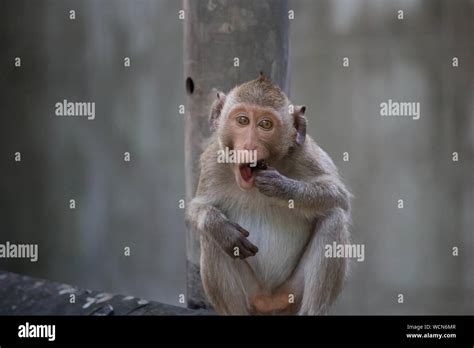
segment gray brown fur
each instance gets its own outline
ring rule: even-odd
[[[238,103],[247,103],[280,109],[284,107],[287,99],[285,95],[279,87],[272,83],[273,82],[262,74],[257,79],[249,81],[237,87],[234,100]]]
[[[245,192],[238,188],[229,165],[217,163],[217,152],[222,145],[218,126],[200,160],[201,168],[200,180],[195,197],[189,205],[186,215],[187,219],[201,235],[201,274],[206,295],[219,314],[302,314],[306,315],[325,314],[342,289],[348,266],[347,258],[324,258],[324,246],[335,242],[343,244],[349,243],[350,206],[350,194],[340,179],[337,169],[330,158],[305,132],[304,108],[296,108],[293,115],[281,111],[288,103],[286,97],[265,78],[261,77],[236,88],[230,92],[224,103],[240,103],[270,106],[281,113],[283,124],[288,127],[279,147],[281,154],[270,161],[268,169],[258,170],[255,179],[255,188]],[[273,305],[280,294],[293,294],[296,302],[283,309],[267,313],[262,313],[258,300],[261,293]],[[304,134],[294,129],[304,120]],[[232,251],[236,245],[242,251],[236,259]],[[225,120],[228,115],[222,114],[215,118],[216,123]],[[294,200],[294,210],[288,207],[289,199]],[[230,105],[219,105],[220,110],[229,110]]]

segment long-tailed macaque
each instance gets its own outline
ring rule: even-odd
[[[305,107],[292,105],[282,90],[262,74],[256,79],[235,87],[226,95],[219,93],[211,108],[210,121],[213,132],[210,142],[200,159],[201,171],[197,191],[187,210],[187,221],[200,233],[201,249],[201,275],[205,292],[210,302],[219,314],[324,314],[341,291],[347,270],[347,259],[325,257],[325,244],[349,244],[350,194],[343,184],[331,159],[306,133]],[[226,148],[230,150],[256,153],[256,163],[219,163],[218,156]]]

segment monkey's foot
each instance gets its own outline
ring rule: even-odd
[[[286,310],[290,306],[289,299],[289,294],[285,293],[278,293],[273,295],[269,294],[259,294],[254,297],[251,305],[253,310],[256,314],[273,314],[281,312]]]
[[[273,297],[273,304],[275,308],[275,311],[280,312],[291,310],[291,307],[293,307],[293,303],[290,303],[290,294],[286,292],[279,292],[281,293],[274,294]]]
[[[253,299],[251,304],[252,310],[255,314],[267,314],[271,312],[272,304],[272,299],[271,295],[265,294],[257,294]]]

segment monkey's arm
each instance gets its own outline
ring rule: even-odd
[[[286,159],[286,167],[285,172],[287,176],[272,168],[257,171],[255,181],[255,185],[260,192],[270,197],[274,197],[284,205],[288,207],[288,200],[293,199],[296,208],[300,208],[311,216],[316,212],[319,214],[325,214],[329,209],[340,208],[348,212],[350,208],[350,201],[351,195],[345,187],[340,178],[337,169],[329,155],[315,143],[311,137],[307,136],[304,144],[296,148],[292,155]]]
[[[242,259],[253,256],[258,252],[258,248],[247,239],[250,233],[236,223],[231,221],[218,209],[212,205],[203,202],[203,196],[196,196],[191,202],[186,212],[186,219],[188,223],[201,233],[210,237],[226,253],[233,258],[238,257]],[[236,246],[239,251],[237,257],[234,252]]]
[[[270,197],[275,197],[284,200],[286,205],[289,199],[294,200],[295,204],[305,208],[316,209],[320,211],[325,211],[338,207],[348,211],[349,209],[349,201],[350,195],[341,182],[331,174],[326,174],[320,175],[308,182],[292,179],[285,176],[273,169],[259,171],[255,179],[255,184],[260,192]]]
[[[200,233],[207,236],[219,246],[222,250],[233,258],[237,257],[243,259],[250,256],[254,256],[259,249],[247,239],[249,232],[236,223],[229,220],[226,216],[219,208],[219,202],[228,199],[222,196],[223,189],[227,184],[225,180],[228,179],[228,175],[218,166],[216,156],[219,147],[218,143],[214,139],[209,145],[203,153],[200,160],[201,170],[197,191],[195,196],[189,204],[186,213],[186,219],[187,223]],[[236,246],[239,250],[238,256],[234,252]]]

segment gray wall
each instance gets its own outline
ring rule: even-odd
[[[473,1],[369,1],[296,1],[292,3],[299,14],[292,27],[293,91],[295,102],[307,103],[310,122],[310,132],[332,156],[354,194],[353,225],[354,243],[365,243],[366,261],[353,264],[353,272],[336,312],[341,314],[404,313],[411,314],[472,313],[474,309],[474,263],[472,257],[474,192],[473,187],[474,151],[474,76],[472,66],[474,50]],[[420,120],[381,117],[379,104],[388,100],[421,102]],[[460,67],[452,68],[452,56],[459,57]],[[350,57],[350,67],[342,67],[342,57]],[[452,246],[460,247],[460,256],[452,257]],[[452,162],[453,151],[460,152],[460,162]],[[398,305],[396,295],[402,293],[406,303]],[[398,9],[404,10],[404,21],[397,20]],[[397,199],[404,199],[404,209],[397,209]],[[342,152],[351,154],[348,162],[342,161]]]
[[[184,197],[183,116],[178,113],[178,106],[184,103],[184,81],[182,67],[182,22],[178,20],[179,1],[3,1],[0,24],[0,88],[1,92],[0,145],[1,200],[0,241],[39,243],[40,261],[0,260],[0,268],[95,289],[138,296],[178,304],[178,295],[185,291],[184,221],[177,202]],[[474,53],[474,2],[466,0],[452,1],[327,0],[323,1],[289,1],[296,18],[291,23],[291,47],[292,101],[308,106],[309,132],[333,158],[355,196],[353,204],[353,241],[365,244],[365,262],[353,262],[352,274],[333,312],[340,314],[460,314],[473,312],[474,277],[472,217],[474,202],[472,175],[474,167],[474,77],[472,65]],[[62,99],[96,101],[96,120],[54,117],[54,104]],[[421,119],[384,118],[379,115],[379,104],[387,99],[421,102]],[[22,151],[22,163],[13,162],[13,153]],[[68,203],[72,197],[78,202],[76,210],[69,210]],[[22,68],[13,67],[13,58],[22,57]],[[76,21],[68,20],[68,10],[76,9]],[[397,9],[404,9],[405,20],[396,20]],[[131,163],[123,162],[123,152],[131,151]],[[459,57],[460,67],[452,68],[451,57]],[[452,163],[451,152],[459,152],[460,162]],[[131,68],[123,67],[123,57],[131,57]],[[405,295],[405,304],[396,304],[399,292]],[[350,57],[350,67],[342,67],[342,57]],[[131,257],[123,256],[123,247],[131,246]],[[460,256],[452,257],[452,246],[460,247]],[[396,208],[399,199],[404,199],[405,209]],[[351,154],[348,163],[342,160],[343,152]]]

